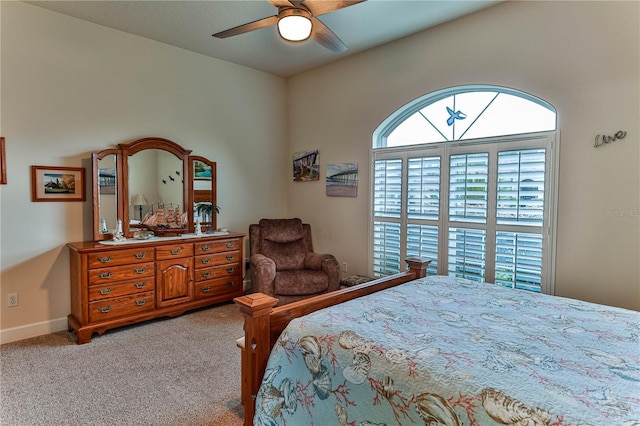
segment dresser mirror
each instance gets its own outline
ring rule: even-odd
[[[109,149],[92,154],[93,171],[94,240],[103,240],[112,238],[117,225],[117,219],[122,219],[122,229],[126,238],[142,235],[144,230],[151,229],[158,236],[194,232],[195,219],[194,214],[196,206],[209,204],[214,207],[216,203],[216,163],[199,156],[190,156],[191,151],[169,140],[160,138],[144,138],[129,143],[119,144],[117,149]],[[154,226],[154,219],[161,214],[174,220],[177,227],[165,225]],[[199,211],[204,230],[215,229],[215,214],[209,216],[206,224],[200,208]]]
[[[190,192],[193,203],[194,221],[199,221],[203,232],[217,229],[217,224],[215,211],[217,210],[216,177],[217,172],[216,167],[216,163],[200,156],[190,156],[189,160],[190,168],[191,183]]]
[[[121,168],[120,163],[121,157],[119,149],[109,149],[92,154],[93,178],[93,197],[94,207],[93,212],[94,240],[103,240],[111,237],[112,230],[117,226],[116,220],[122,217],[122,211],[119,199],[121,196],[121,191],[119,175]]]

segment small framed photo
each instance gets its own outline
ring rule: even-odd
[[[31,166],[32,184],[32,201],[36,202],[53,201],[85,201],[85,172],[84,168],[61,167],[47,166]]]
[[[210,165],[198,160],[193,160],[193,175],[194,173],[193,180],[212,180],[212,169],[211,165]]]

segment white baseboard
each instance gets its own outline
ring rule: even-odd
[[[3,344],[43,335],[57,332],[67,330],[67,317],[57,319],[6,329],[0,331],[0,344]]]

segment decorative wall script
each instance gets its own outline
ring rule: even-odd
[[[597,148],[618,140],[623,139],[626,135],[626,131],[618,130],[613,136],[605,135],[596,135],[595,140],[594,147]]]

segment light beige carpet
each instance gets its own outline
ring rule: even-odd
[[[242,335],[242,317],[235,304],[227,304],[168,319],[162,319],[110,331],[94,338],[90,344],[76,345],[68,332],[62,332],[11,343],[0,346],[0,425],[59,425],[218,425],[233,426],[242,424],[243,410],[240,401],[240,355],[234,341]]]

